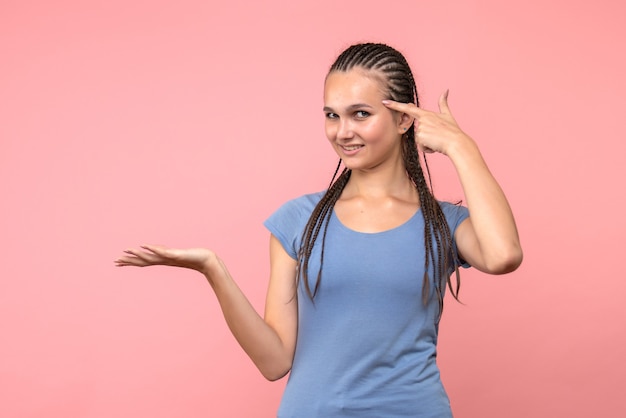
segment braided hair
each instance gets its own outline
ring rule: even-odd
[[[407,174],[416,188],[424,221],[425,265],[422,289],[422,302],[426,305],[429,299],[431,282],[428,273],[431,264],[434,272],[433,282],[439,307],[437,322],[439,322],[443,309],[443,299],[446,284],[457,301],[460,281],[457,259],[454,254],[451,233],[441,207],[433,195],[429,169],[425,154],[423,159],[428,179],[428,185],[425,178],[415,140],[414,124],[403,136],[402,154]],[[419,106],[415,81],[407,61],[400,52],[384,44],[367,43],[353,45],[340,54],[329,70],[329,74],[336,71],[347,72],[355,68],[377,72],[381,76],[386,88],[389,99],[404,103],[412,103]],[[351,170],[346,168],[339,173],[341,166],[340,160],[327,190],[312,212],[304,230],[298,256],[298,279],[303,280],[307,295],[313,300],[317,293],[322,280],[322,270],[324,259],[324,245],[329,221],[334,207],[350,178]],[[322,232],[321,239],[320,266],[313,287],[309,281],[309,261],[320,232]],[[454,287],[450,278],[450,266],[454,267],[456,281]]]

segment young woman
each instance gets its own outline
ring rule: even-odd
[[[115,262],[119,266],[167,265],[195,269],[205,275],[220,303],[226,322],[239,343],[267,379],[276,380],[291,372],[277,416],[286,417],[449,417],[452,412],[435,363],[438,326],[446,284],[455,296],[458,289],[458,266],[471,266],[492,275],[514,271],[522,261],[522,253],[512,212],[502,191],[488,169],[475,142],[459,128],[447,105],[447,92],[440,97],[438,113],[420,109],[414,79],[405,58],[396,50],[383,44],[360,44],[351,46],[339,56],[326,77],[324,95],[325,131],[344,168],[325,192],[306,195],[283,204],[265,223],[270,232],[270,254],[271,272],[264,316],[259,316],[229,274],[223,262],[208,249],[175,249],[148,245],[128,250]],[[465,195],[466,207],[436,201],[428,186],[420,161],[420,154],[435,152],[445,154],[455,167]],[[456,271],[454,282],[449,278]]]

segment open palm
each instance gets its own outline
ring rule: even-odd
[[[177,249],[154,245],[144,245],[137,249],[128,249],[124,251],[125,255],[115,260],[115,264],[120,267],[127,266],[131,266],[142,267],[160,265],[179,267],[193,269],[204,273],[210,263],[216,259],[215,253],[210,250],[203,248]]]

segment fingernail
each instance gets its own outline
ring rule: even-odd
[[[387,99],[383,100],[382,99],[382,103],[386,105],[390,103],[390,100],[385,100]]]

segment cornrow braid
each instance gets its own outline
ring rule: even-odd
[[[423,159],[427,174],[428,184],[424,174],[415,140],[415,125],[404,134],[403,157],[407,173],[418,193],[420,206],[424,221],[425,265],[422,290],[422,302],[427,305],[431,292],[428,271],[432,264],[434,290],[439,306],[439,311],[436,321],[439,322],[443,309],[443,297],[446,284],[457,301],[460,282],[457,260],[453,252],[453,245],[451,233],[443,212],[432,191],[432,184],[425,154]],[[407,61],[400,52],[384,44],[366,43],[351,46],[340,54],[329,70],[329,74],[335,71],[346,72],[354,68],[359,68],[379,73],[391,99],[398,102],[419,104],[415,81]],[[319,288],[322,277],[325,237],[334,206],[344,189],[350,177],[351,170],[345,168],[337,178],[341,163],[341,159],[327,190],[314,209],[303,232],[301,245],[298,255],[299,280],[304,280],[307,294],[313,300]],[[309,280],[309,260],[320,232],[323,228],[322,235],[320,265],[313,289]],[[450,269],[453,265],[457,282],[454,288],[450,278]]]
[[[332,180],[326,192],[314,209],[308,221],[303,234],[301,246],[298,255],[298,269],[302,273],[302,277],[305,282],[305,288],[308,296],[313,300],[319,288],[321,281],[325,242],[328,225],[335,204],[341,194],[351,175],[351,170],[344,169],[335,182],[334,180],[341,165],[341,160],[340,160]],[[320,259],[320,266],[313,291],[308,278],[308,270],[309,260],[322,225],[324,226]]]

